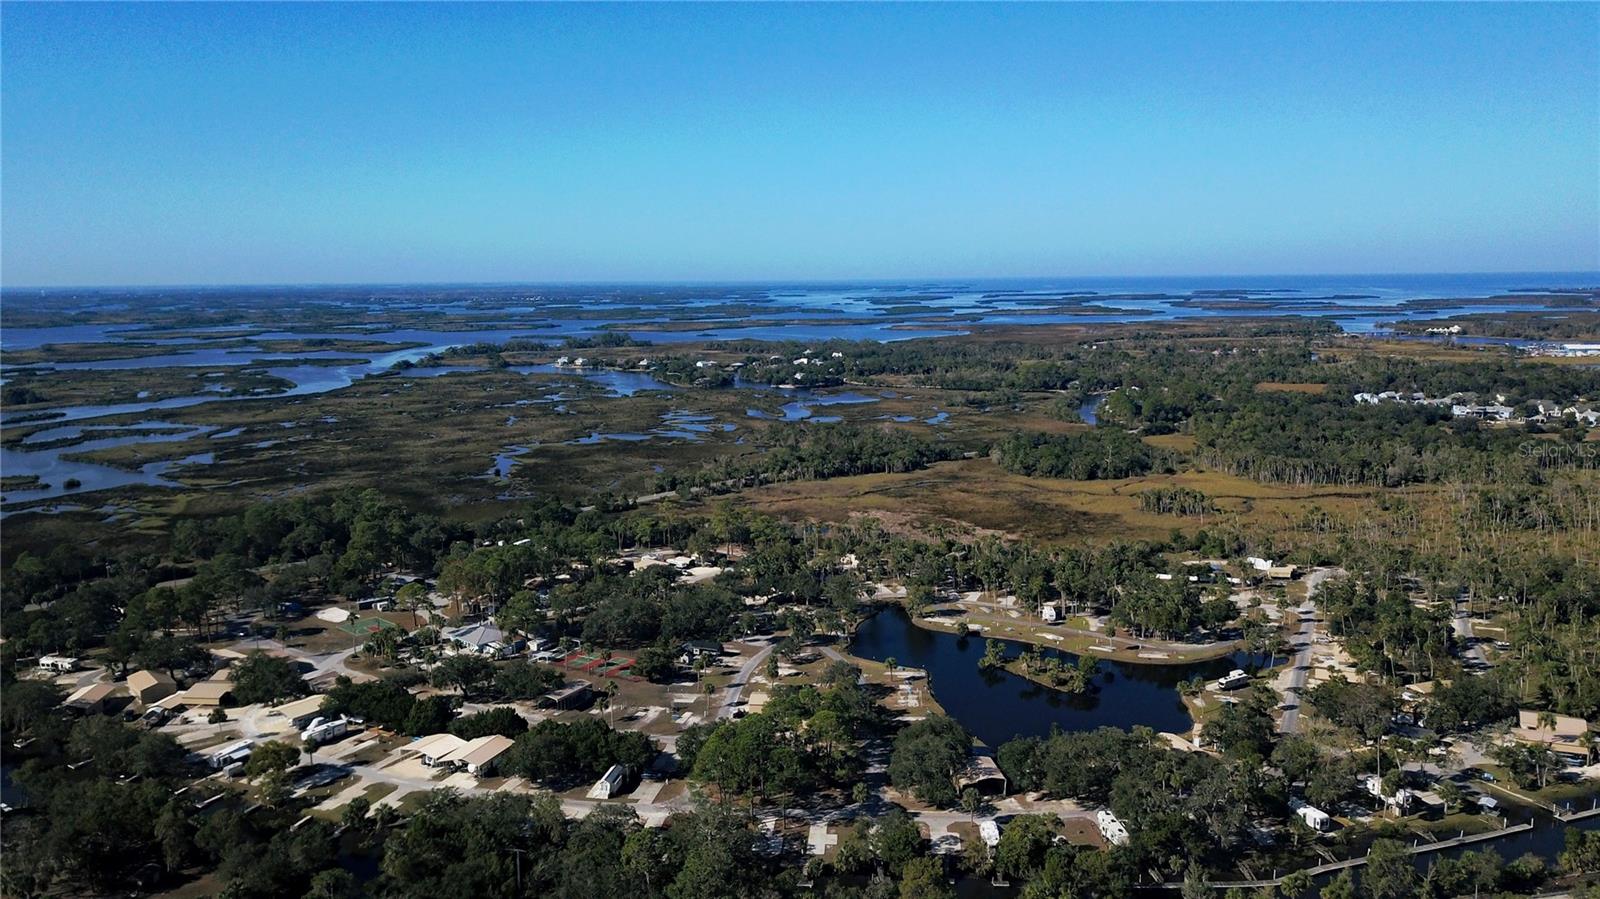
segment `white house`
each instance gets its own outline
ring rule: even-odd
[[[1369,794],[1383,802],[1384,805],[1398,814],[1405,814],[1412,804],[1413,798],[1412,792],[1404,788],[1398,788],[1395,793],[1387,795],[1383,792],[1381,779],[1374,775],[1367,775],[1363,781],[1365,788]]]
[[[454,735],[446,733],[439,733],[420,738],[397,750],[402,754],[417,754],[425,766],[433,767],[442,764],[447,757],[459,750],[465,745],[466,741]]]

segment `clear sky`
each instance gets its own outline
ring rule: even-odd
[[[7,285],[413,281],[714,280],[1600,269],[1600,4],[1535,5],[506,5],[6,4],[3,10],[3,105],[0,109],[0,276]]]

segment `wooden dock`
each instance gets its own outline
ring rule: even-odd
[[[1408,854],[1419,855],[1496,839],[1534,829],[1532,821],[1496,830],[1430,842],[1416,842],[1405,849]],[[1207,882],[1206,886],[1213,890],[1244,889],[1255,889],[1280,886],[1285,878],[1276,877],[1269,879]],[[1327,863],[1299,870],[1314,877],[1347,869],[1363,866],[1367,863],[1367,856],[1361,856]],[[1137,884],[1137,890],[1181,890],[1184,885],[1180,882]],[[1584,816],[1600,814],[1596,809],[1577,814]]]

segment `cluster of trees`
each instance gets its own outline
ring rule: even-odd
[[[775,797],[811,797],[830,789],[846,789],[859,782],[865,770],[859,750],[862,740],[885,725],[880,708],[856,681],[856,669],[846,665],[827,676],[823,686],[784,686],[775,690],[761,713],[691,727],[678,741],[679,762],[699,781],[715,785],[724,796],[743,796],[753,803]]]
[[[768,483],[813,480],[864,474],[905,472],[922,469],[934,463],[962,457],[963,447],[951,442],[926,438],[908,430],[888,426],[874,427],[842,423],[799,424],[769,433],[776,437],[759,455],[722,456],[693,472],[663,472],[654,480],[657,491],[678,491],[701,490],[716,493]]]
[[[1448,605],[1440,602],[1427,607],[1413,603],[1401,584],[1382,589],[1373,579],[1359,576],[1327,581],[1315,597],[1332,632],[1343,639],[1345,647],[1362,667],[1388,678],[1431,679],[1454,670],[1456,647]]]
[[[959,797],[957,777],[969,764],[973,748],[972,737],[955,719],[935,713],[906,726],[896,734],[888,769],[890,780],[895,787],[914,796],[922,802],[947,807],[955,804]]]
[[[1202,491],[1184,487],[1157,487],[1138,492],[1136,496],[1141,510],[1158,514],[1182,516],[1196,516],[1210,514],[1217,512],[1214,501]]]
[[[501,767],[508,773],[560,786],[596,779],[613,765],[620,764],[635,772],[641,771],[657,755],[658,749],[649,737],[636,731],[616,731],[597,717],[584,717],[570,724],[548,718],[519,734]]]
[[[1035,791],[1109,807],[1130,828],[1131,842],[1127,849],[1136,870],[1158,871],[1169,877],[1181,877],[1190,861],[1204,865],[1221,862],[1249,840],[1249,828],[1254,819],[1282,813],[1283,789],[1270,790],[1259,757],[1231,754],[1220,759],[1207,755],[1172,750],[1152,732],[1141,728],[1132,733],[1108,727],[1093,731],[1014,740],[999,747],[998,762],[1015,790]]]
[[[443,732],[448,729],[454,716],[455,704],[450,696],[420,698],[411,693],[404,680],[393,678],[356,682],[341,675],[326,695],[322,707],[325,714],[358,716],[375,725],[414,736]]]
[[[1015,433],[996,444],[991,453],[999,465],[1009,471],[1030,476],[1080,480],[1129,478],[1146,474],[1166,462],[1137,437],[1119,428],[1099,427],[1091,430],[1059,435],[1036,433]]]
[[[1044,682],[1065,693],[1080,693],[1089,690],[1099,672],[1099,661],[1092,656],[1082,655],[1074,662],[1054,651],[1045,651],[1036,645],[1028,644],[1017,658],[1025,676]],[[979,660],[979,667],[984,669],[1008,665],[1003,652],[1003,641],[991,639],[986,641],[984,656]]]
[[[1153,634],[1169,638],[1179,638],[1200,629],[1217,630],[1237,617],[1238,611],[1225,590],[1212,591],[1210,597],[1199,585],[1181,577],[1163,580],[1150,577],[1125,584],[1110,611],[1110,620],[1143,636]]]

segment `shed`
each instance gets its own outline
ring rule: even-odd
[[[591,697],[591,686],[588,682],[578,681],[551,692],[540,700],[539,706],[560,709],[578,709],[584,707],[589,701]]]
[[[164,673],[145,670],[139,670],[127,676],[127,685],[134,700],[145,706],[153,704],[176,692],[176,683],[172,677]]]
[[[626,770],[622,765],[613,764],[586,794],[588,799],[609,799],[621,792],[626,781]]]
[[[980,794],[995,795],[1004,795],[1007,787],[1007,780],[992,756],[985,751],[975,750],[962,770],[958,772],[955,779],[958,789],[964,790],[970,787],[977,790]]]

